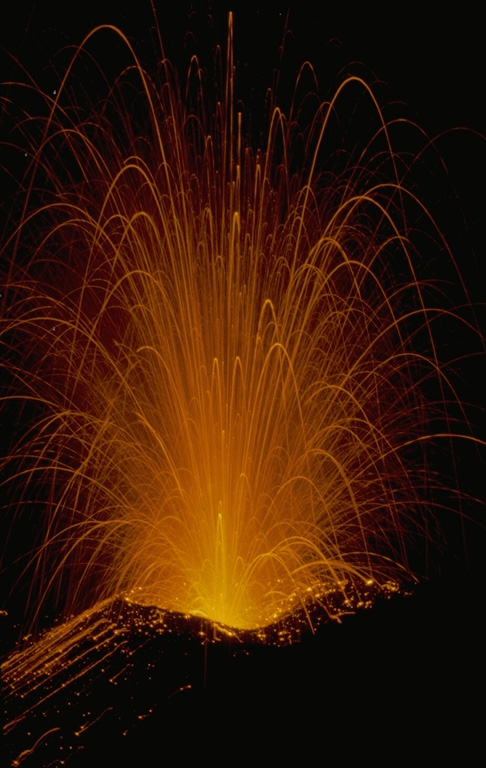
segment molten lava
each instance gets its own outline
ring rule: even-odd
[[[230,16],[226,63],[221,66],[221,93],[204,83],[197,61],[192,61],[184,97],[172,66],[164,59],[153,77],[143,68],[124,33],[110,27],[95,29],[76,50],[55,94],[34,90],[38,109],[12,129],[26,165],[16,200],[17,219],[3,243],[3,260],[7,267],[0,341],[10,360],[4,406],[21,402],[24,413],[15,443],[3,463],[16,524],[28,517],[33,502],[42,506],[42,538],[29,560],[31,615],[49,601],[67,615],[123,593],[132,601],[205,617],[238,628],[262,627],[316,601],[332,614],[327,595],[339,589],[344,595],[412,579],[421,557],[416,548],[433,527],[433,486],[428,471],[427,447],[467,434],[467,427],[449,425],[455,397],[434,336],[435,318],[451,313],[420,271],[424,221],[428,247],[450,258],[442,236],[409,182],[411,162],[393,149],[392,134],[369,84],[354,76],[342,81],[330,102],[317,101],[312,119],[298,127],[295,106],[285,115],[275,97],[262,143],[245,130],[245,115],[237,98]],[[76,94],[76,72],[97,36],[117,37],[126,47],[130,63],[92,103]],[[347,147],[345,135],[336,136],[335,117],[351,97],[365,105],[367,120],[360,144]]]

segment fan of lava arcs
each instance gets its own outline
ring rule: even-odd
[[[369,85],[354,76],[342,81],[329,103],[312,96],[313,117],[300,119],[297,98],[285,114],[270,94],[264,140],[246,135],[246,115],[235,96],[231,17],[225,58],[214,85],[193,58],[184,89],[166,59],[151,76],[121,32],[108,26],[94,31],[75,51],[55,93],[45,94],[31,81],[7,85],[14,104],[24,97],[25,113],[8,122],[10,148],[24,163],[3,245],[4,283],[1,340],[8,375],[2,403],[16,429],[2,470],[11,526],[29,532],[29,558],[23,578],[29,579],[30,616],[55,603],[59,614],[82,610],[121,592],[140,602],[200,615],[240,628],[263,626],[317,600],[326,608],[329,592],[355,593],[410,578],[420,565],[419,541],[430,535],[433,479],[427,473],[427,445],[451,438],[447,420],[454,394],[438,356],[433,330],[443,297],[419,277],[422,244],[450,259],[438,229],[407,181],[413,162],[392,149],[395,125],[386,123]],[[90,101],[80,85],[79,70],[94,63],[90,48],[98,38],[122,41],[130,63],[112,79],[99,63],[96,97]]]

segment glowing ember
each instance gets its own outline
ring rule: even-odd
[[[297,128],[295,104],[288,117],[273,103],[262,145],[256,148],[235,95],[231,16],[225,65],[221,65],[221,93],[206,86],[196,61],[192,63],[184,98],[170,64],[164,60],[153,78],[140,64],[127,39],[115,28],[96,29],[78,48],[55,94],[33,91],[31,115],[15,126],[15,141],[24,148],[27,168],[18,193],[17,222],[2,245],[6,268],[1,343],[10,360],[10,379],[2,397],[6,408],[20,402],[25,412],[18,441],[2,464],[17,526],[34,502],[42,504],[42,541],[30,558],[30,612],[34,619],[48,603],[60,614],[78,613],[121,594],[131,601],[208,618],[241,629],[263,627],[316,603],[336,616],[366,601],[370,588],[390,590],[412,578],[425,561],[416,546],[435,527],[431,510],[435,481],[428,476],[427,448],[469,435],[466,420],[450,425],[460,410],[433,335],[437,317],[453,318],[440,293],[422,279],[420,268],[422,243],[453,263],[439,231],[412,189],[410,162],[392,148],[393,126],[386,124],[370,87],[355,77],[342,82],[331,102],[316,102],[312,119]],[[98,36],[116,36],[125,44],[131,63],[92,105],[73,95],[77,67]],[[335,118],[350,100],[361,100],[366,117],[359,144],[336,140]]]

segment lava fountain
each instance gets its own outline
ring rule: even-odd
[[[45,94],[32,79],[8,84],[8,94],[24,94],[25,113],[6,117],[9,147],[24,163],[2,245],[3,294],[0,333],[6,380],[1,393],[5,419],[15,427],[2,466],[2,493],[11,531],[35,531],[19,582],[28,582],[28,613],[33,623],[48,606],[60,616],[78,614],[120,594],[135,602],[207,618],[240,629],[264,627],[318,603],[331,616],[354,609],[369,591],[394,589],[425,571],[427,551],[441,513],[435,490],[443,483],[430,468],[429,452],[472,437],[454,386],[454,360],[442,354],[436,330],[450,324],[475,335],[473,316],[466,300],[461,311],[445,305],[444,290],[426,277],[423,250],[441,260],[462,285],[444,237],[417,190],[415,172],[424,153],[436,153],[432,143],[412,155],[394,146],[394,137],[407,131],[423,138],[417,127],[385,118],[373,89],[358,76],[344,78],[330,100],[296,98],[285,113],[274,92],[268,96],[266,127],[260,143],[246,126],[248,117],[238,98],[231,15],[225,55],[217,51],[213,86],[196,58],[191,59],[184,89],[165,56],[150,74],[121,30],[108,26],[97,28],[75,49],[55,93]],[[121,42],[129,61],[112,80],[93,52],[98,39]],[[98,92],[91,100],[80,92],[78,71],[89,66]],[[295,94],[312,69],[306,65],[299,75]],[[340,129],[345,118],[353,130]]]

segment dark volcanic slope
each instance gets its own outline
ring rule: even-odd
[[[430,586],[418,590],[412,597],[378,601],[373,608],[335,622],[321,624],[315,634],[303,631],[299,642],[290,644],[281,626],[270,629],[263,638],[254,633],[233,634],[206,621],[127,603],[123,600],[106,603],[50,632],[28,650],[10,656],[4,664],[5,742],[13,766],[97,766],[123,759],[134,765],[172,765],[175,751],[198,756],[233,745],[240,754],[267,756],[271,761],[295,748],[301,757],[332,749],[387,756],[393,743],[394,755],[413,748],[432,756],[458,748],[463,756],[479,745],[482,717],[475,700],[476,691],[481,697],[484,684],[484,635],[476,609],[482,597],[468,584],[449,584],[449,601]]]

